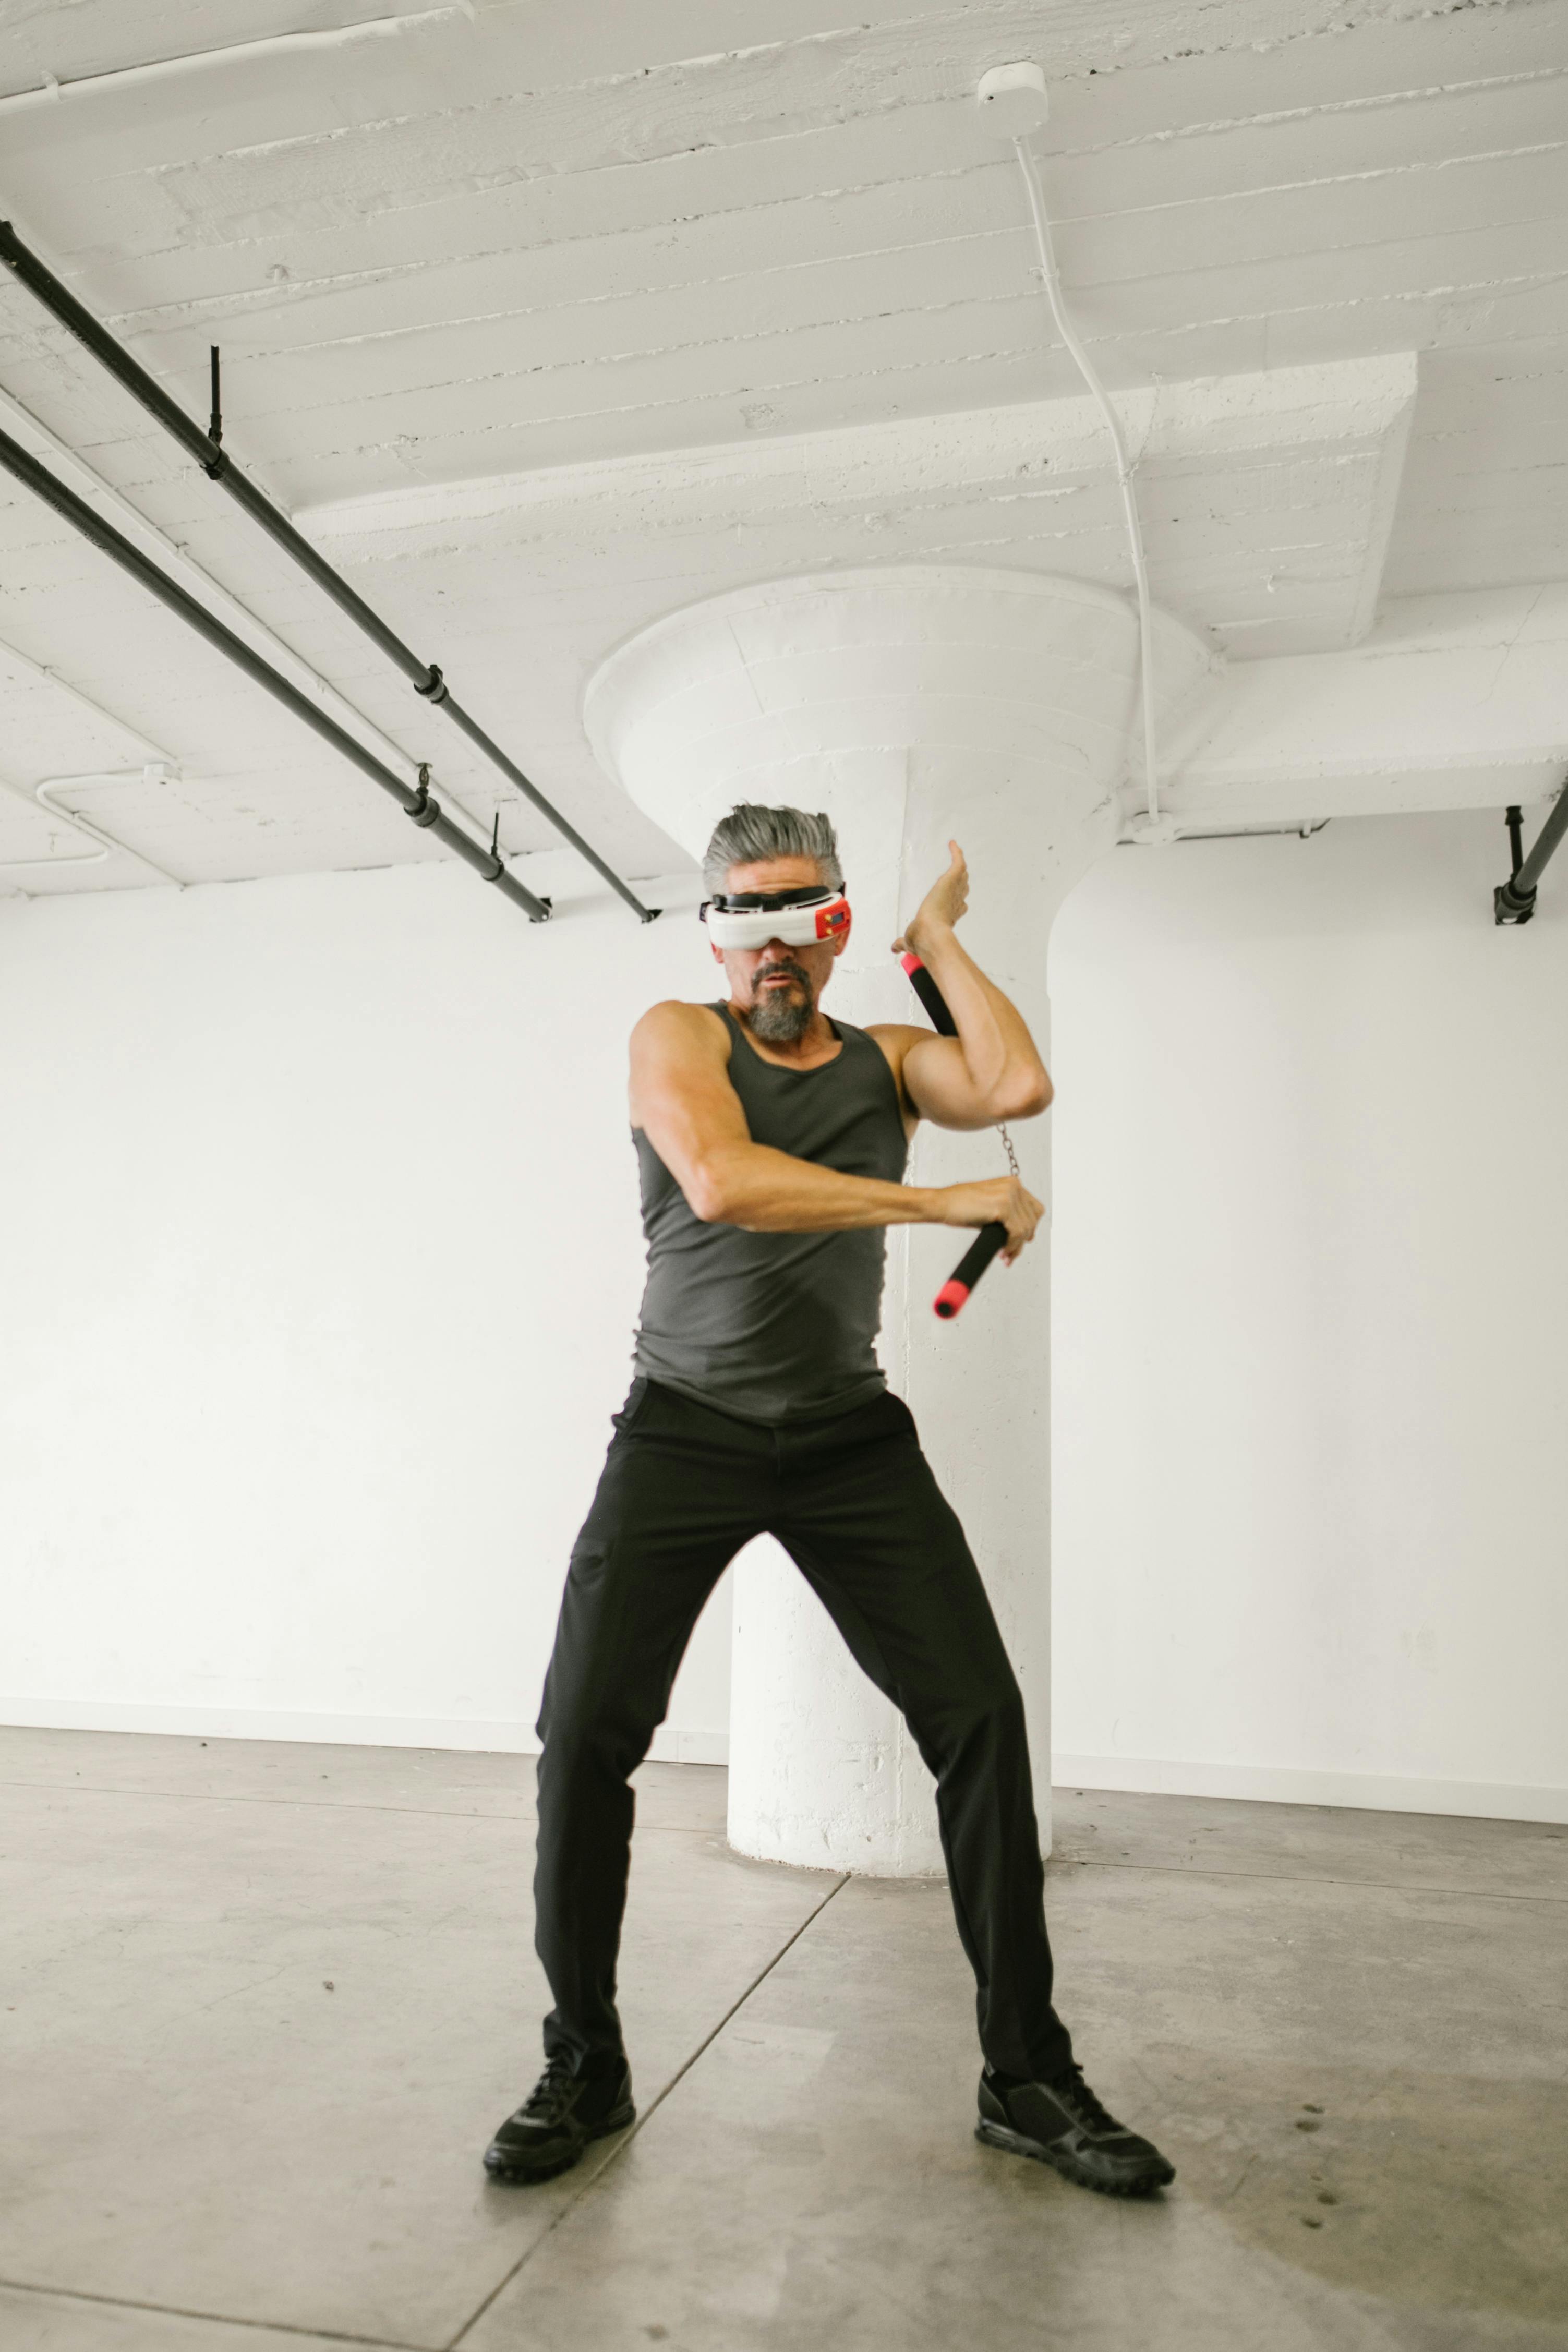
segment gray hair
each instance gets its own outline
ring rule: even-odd
[[[825,885],[842,890],[844,880],[834,826],[826,813],[810,814],[791,806],[773,806],[740,803],[716,825],[703,859],[704,887],[710,894],[723,891],[730,868],[787,856],[811,857],[819,865]]]

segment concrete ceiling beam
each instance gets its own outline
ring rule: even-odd
[[[1529,803],[1556,792],[1568,770],[1568,584],[1394,600],[1363,646],[1338,653],[1234,664],[1191,705],[1161,751],[1162,793],[1170,814],[1192,830],[1216,822],[1313,821],[1325,817]],[[1129,790],[1123,800],[1131,817],[1135,795]]]

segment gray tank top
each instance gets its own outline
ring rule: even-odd
[[[872,1345],[879,1326],[885,1257],[884,1229],[822,1234],[756,1233],[699,1220],[643,1130],[635,1129],[649,1267],[633,1360],[637,1372],[742,1419],[769,1423],[847,1412],[886,1387]],[[864,1030],[832,1023],[842,1049],[833,1060],[803,1072],[764,1061],[724,1004],[714,1005],[726,1019],[731,1047],[729,1073],[754,1141],[856,1176],[901,1182],[909,1152],[896,1084],[886,1055]]]

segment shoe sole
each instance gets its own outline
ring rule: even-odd
[[[585,2134],[580,2143],[559,2160],[538,2168],[508,2161],[492,2162],[492,2150],[488,2150],[483,2160],[485,2168],[490,2179],[531,2185],[552,2179],[574,2167],[590,2144],[626,2129],[637,2119],[635,2105],[628,2103]]]
[[[1172,2183],[1175,2177],[1175,2168],[1162,2158],[1159,2170],[1151,2169],[1121,2182],[1099,2178],[1081,2168],[1071,2154],[1058,2151],[983,2118],[976,2126],[975,2136],[981,2142],[1004,2151],[1047,2164],[1071,2183],[1104,2194],[1124,2197],[1145,2197]]]

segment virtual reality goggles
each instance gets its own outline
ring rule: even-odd
[[[717,894],[699,909],[714,944],[721,950],[758,949],[775,940],[785,945],[805,946],[832,940],[848,927],[851,912],[843,892],[818,885],[765,893]]]

